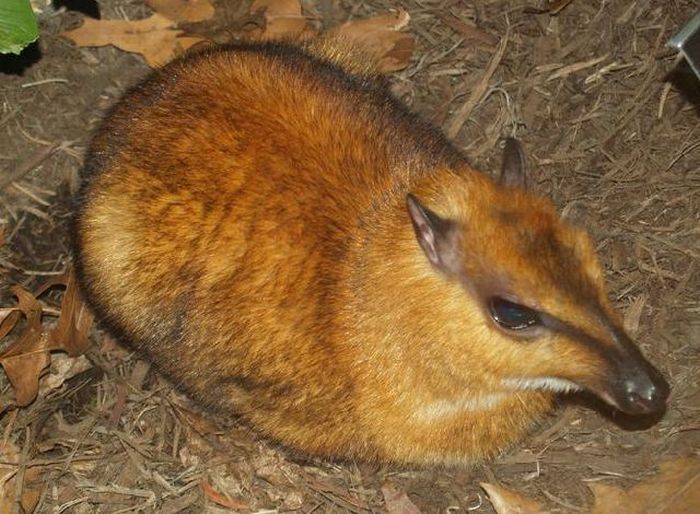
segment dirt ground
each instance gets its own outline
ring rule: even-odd
[[[403,491],[422,512],[494,512],[479,483],[499,483],[544,502],[551,512],[585,512],[594,500],[587,484],[598,481],[627,487],[652,474],[665,458],[700,453],[700,274],[700,83],[664,42],[699,8],[696,0],[573,0],[556,13],[544,12],[544,0],[376,0],[364,2],[304,2],[323,24],[373,15],[400,6],[409,12],[417,49],[408,68],[392,76],[394,93],[453,137],[477,166],[493,172],[499,166],[499,138],[516,133],[528,151],[534,189],[552,198],[569,219],[590,229],[607,273],[611,296],[646,355],[663,371],[673,388],[666,416],[649,428],[583,398],[567,399],[540,431],[501,458],[473,469],[405,469],[309,461],[274,447],[231,419],[209,421],[143,362],[95,330],[86,368],[57,389],[45,391],[27,408],[5,410],[0,419],[3,441],[20,449],[22,474],[34,468],[38,501],[37,512],[225,512],[211,500],[221,491],[244,511],[385,512],[387,490]],[[140,57],[111,48],[78,48],[58,34],[78,25],[83,13],[50,7],[40,16],[41,40],[23,59],[0,57],[0,216],[5,242],[0,258],[1,306],[14,304],[7,287],[15,282],[32,291],[71,264],[68,221],[83,153],[102,112],[129,86],[149,71]],[[140,0],[103,0],[98,3],[103,18],[140,18],[150,13]],[[2,405],[12,401],[12,390],[3,376],[0,380]],[[219,10],[234,10],[236,2],[219,0]],[[57,307],[60,298],[49,295],[44,302]],[[508,34],[507,47],[499,54],[499,41]]]

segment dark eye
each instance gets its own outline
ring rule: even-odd
[[[490,299],[489,306],[491,317],[501,326],[509,330],[522,330],[536,325],[540,323],[540,319],[537,312],[529,308],[509,301],[499,297],[494,297]]]

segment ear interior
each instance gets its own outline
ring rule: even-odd
[[[499,183],[507,187],[515,187],[525,189],[527,186],[527,162],[525,154],[521,144],[516,138],[507,137],[505,141],[501,171],[499,179]]]
[[[447,275],[453,275],[459,272],[459,243],[457,235],[457,223],[452,220],[443,218],[425,206],[412,194],[407,194],[407,209],[413,225],[417,241],[431,264]]]

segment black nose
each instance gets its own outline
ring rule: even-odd
[[[613,327],[613,337],[618,347],[609,354],[612,374],[608,392],[611,403],[621,411],[633,415],[646,415],[663,412],[670,390],[669,384],[662,375],[643,355],[639,349],[621,328]]]
[[[632,375],[623,379],[622,387],[623,393],[619,406],[620,410],[629,414],[639,415],[656,413],[662,411],[665,407],[670,389],[668,384],[659,372],[650,365],[643,367],[647,369],[637,369]]]

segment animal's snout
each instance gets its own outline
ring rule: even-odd
[[[622,329],[614,328],[614,338],[617,348],[608,353],[609,363],[609,379],[606,393],[601,396],[622,412],[633,415],[646,415],[663,412],[670,390],[669,384],[658,370],[646,359],[637,346]]]
[[[665,407],[670,389],[668,384],[658,371],[649,365],[643,369],[639,369],[630,376],[623,379],[622,386],[622,390],[623,394],[619,402],[619,408],[624,412],[631,414],[650,414],[662,411]]]

